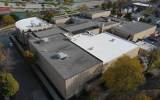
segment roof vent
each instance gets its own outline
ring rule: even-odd
[[[94,48],[95,47],[92,47],[88,48],[88,50],[93,50]]]
[[[55,59],[59,59],[63,60],[67,58],[68,56],[68,55],[62,52],[59,52],[57,53],[50,58]]]
[[[48,42],[50,40],[47,38],[42,38],[41,40],[44,42]]]
[[[120,27],[122,27],[122,25],[117,25]]]
[[[114,40],[116,39],[112,39],[108,41],[113,42],[116,41]]]

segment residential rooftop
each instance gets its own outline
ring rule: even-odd
[[[139,47],[145,50],[150,51],[156,48],[157,47],[147,42],[143,41],[140,41],[136,43]]]
[[[40,56],[42,58],[52,67],[56,70],[63,79],[67,79],[75,75],[92,67],[95,65],[103,63],[102,62],[102,61],[88,53],[84,50],[82,49],[78,46],[70,41],[62,34],[54,34],[54,35],[48,38],[48,42],[43,42],[39,43],[37,39],[30,39],[30,43],[31,45]],[[62,57],[62,59],[58,58],[61,57]],[[63,58],[64,57],[66,58]]]

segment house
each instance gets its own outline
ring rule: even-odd
[[[148,24],[140,22],[133,21],[135,22],[126,22],[120,25],[113,28],[112,29],[113,34],[114,34],[123,38],[128,39],[135,42],[140,39],[143,39],[150,36],[150,35],[155,33],[156,29],[156,26],[155,26]]]

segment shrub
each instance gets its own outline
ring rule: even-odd
[[[31,63],[34,63],[36,59],[35,54],[28,50],[27,50],[25,51],[24,51],[23,55],[26,60]]]
[[[124,56],[124,57],[119,58],[115,63],[110,66],[109,67],[105,73],[104,72],[103,78],[106,83],[106,86],[111,90],[113,94],[119,96],[119,95],[123,95],[130,92],[134,91],[137,87],[138,86],[144,82],[143,68],[142,67],[138,59],[136,58],[129,58],[128,56]]]
[[[144,93],[140,93],[136,95],[134,99],[135,100],[152,100],[148,95],[147,97]]]
[[[0,84],[1,88],[2,86],[1,91],[3,96],[9,97],[14,95],[18,92],[19,88],[19,84],[12,75],[11,73],[3,72],[1,73],[1,77],[0,81],[1,79]]]
[[[6,15],[2,17],[3,24],[6,25],[14,24],[15,22],[14,18],[13,17],[9,15]]]

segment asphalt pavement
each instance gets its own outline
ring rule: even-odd
[[[12,63],[11,67],[11,71],[16,79],[19,83],[20,85],[20,89],[18,93],[14,96],[13,95],[12,100],[51,100],[51,99],[46,90],[45,91],[45,87],[41,84],[41,82],[32,70],[30,66],[26,63],[22,57],[12,43],[9,38],[8,33],[12,32],[9,30],[10,31],[6,31],[0,32],[0,42],[4,43],[6,47],[10,52],[10,58],[12,58],[13,65]]]

